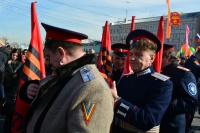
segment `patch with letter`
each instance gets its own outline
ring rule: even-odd
[[[189,83],[188,86],[188,90],[191,95],[196,95],[197,93],[197,89],[195,84],[193,83]]]
[[[85,66],[81,68],[80,71],[83,81],[86,82],[93,80],[95,78],[94,75],[91,70],[89,66]]]
[[[82,103],[82,108],[85,120],[87,126],[89,122],[96,107],[96,104],[95,103],[87,104],[87,105],[84,103]]]

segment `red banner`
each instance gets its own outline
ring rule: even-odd
[[[38,20],[36,12],[36,4],[34,1],[31,5],[31,39],[30,44],[28,49],[25,63],[23,68],[23,72],[19,87],[19,89],[20,89],[24,82],[28,81],[29,80],[40,80],[40,79],[45,77],[45,71],[44,58],[42,42]],[[25,116],[28,110],[29,106],[29,104],[21,100],[19,96],[17,96],[17,98],[15,108],[15,112],[13,117],[12,132],[15,133],[22,133],[22,124]]]
[[[162,58],[163,53],[164,39],[164,18],[163,15],[160,19],[158,27],[157,36],[160,40],[161,44],[161,49],[160,50],[156,55],[156,57],[153,64],[156,71],[159,73],[161,72],[161,68]]]
[[[109,23],[110,22],[106,21],[106,24],[105,24],[102,36],[101,47],[100,45],[100,50],[98,58],[98,68],[100,72],[106,74],[106,75],[108,79],[109,85],[112,86],[112,77],[111,79],[112,71],[112,67],[111,50],[111,41],[110,36]]]

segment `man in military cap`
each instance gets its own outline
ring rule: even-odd
[[[42,25],[46,31],[46,40],[45,44],[46,58],[48,58],[50,62],[55,69],[55,75],[46,78],[40,81],[30,81],[24,84],[20,90],[20,97],[25,101],[30,102],[34,99],[25,118],[24,132],[31,133],[67,133],[80,132],[84,133],[88,132],[95,133],[109,133],[111,124],[113,119],[113,98],[109,88],[103,77],[101,75],[95,65],[94,54],[85,54],[80,40],[89,38],[86,35],[76,32],[52,26],[42,23]]]
[[[143,30],[138,29],[129,33],[126,39],[126,43],[130,48],[130,66],[134,73],[132,74],[124,75],[120,80],[117,86],[113,85],[111,89],[113,96],[115,100],[114,111],[115,116],[112,131],[113,129],[113,133],[120,133],[143,132],[150,132],[159,133],[159,126],[162,118],[168,106],[171,99],[172,91],[172,83],[169,79],[169,77],[162,74],[157,73],[154,69],[152,65],[154,61],[156,53],[160,50],[161,46],[161,42],[153,33]]]
[[[173,88],[172,97],[171,101],[167,110],[165,113],[160,126],[160,132],[163,133],[170,133],[168,132],[177,133],[186,133],[190,132],[190,129],[191,125],[197,105],[198,96],[197,91],[195,76],[191,73],[189,69],[186,68],[181,66],[178,62],[178,58],[175,51],[174,50],[174,45],[172,44],[164,44],[163,54],[162,63],[162,74],[169,76],[173,84]]]
[[[113,67],[112,72],[112,76],[114,82],[115,80],[117,84],[122,75],[124,68],[126,60],[127,53],[129,52],[129,49],[126,44],[120,43],[116,43],[112,45],[111,48],[113,52],[112,55],[112,60],[113,64],[112,69]]]

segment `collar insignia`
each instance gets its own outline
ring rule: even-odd
[[[147,69],[141,72],[137,73],[137,77],[148,74],[148,73],[152,73],[151,72],[150,68]]]

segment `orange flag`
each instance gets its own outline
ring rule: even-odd
[[[170,37],[171,31],[170,18],[171,13],[170,8],[170,0],[166,0],[166,2],[168,6],[168,16],[166,26],[166,38],[169,39]]]
[[[123,77],[124,74],[128,74],[132,72],[130,64],[130,51],[129,53],[128,51],[127,56],[124,68],[122,75]],[[135,16],[132,16],[132,20],[131,25],[130,32],[134,30],[135,28]]]
[[[106,76],[107,76],[110,87],[112,86],[112,77],[111,79],[112,71],[112,67],[111,50],[111,41],[110,36],[109,23],[107,20],[103,31],[101,43],[100,50],[98,58],[98,63],[97,61],[98,68],[100,72],[106,74]]]
[[[21,77],[19,88],[21,88],[21,87],[24,83],[25,82],[29,80],[39,80],[45,77],[45,73],[44,56],[43,51],[42,42],[38,20],[36,12],[36,2],[33,2],[31,5],[31,39],[29,47],[27,53],[25,64],[24,63],[22,78]],[[13,133],[22,133],[22,124],[25,116],[28,110],[29,106],[29,104],[25,102],[20,99],[19,94],[17,97],[15,108],[15,112],[13,117],[12,130]]]
[[[153,66],[154,64],[154,68],[159,74],[161,72],[161,68],[162,58],[163,53],[164,39],[164,17],[163,15],[160,19],[158,27],[157,36],[160,40],[161,44],[161,49],[160,50],[156,55],[155,62],[154,60]]]

